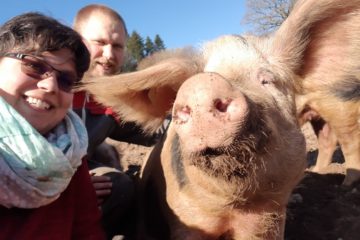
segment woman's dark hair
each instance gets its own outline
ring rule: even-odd
[[[31,12],[19,15],[5,22],[0,28],[0,57],[9,52],[33,53],[38,54],[47,51],[55,51],[66,48],[72,52],[74,56],[74,60],[78,77],[82,79],[83,73],[88,70],[90,59],[90,54],[80,35],[76,31],[69,27],[52,18],[36,12]]]

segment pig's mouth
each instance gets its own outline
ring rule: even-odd
[[[209,174],[215,177],[220,177],[228,181],[232,181],[241,178],[241,179],[249,177],[254,174],[257,168],[262,164],[259,156],[263,154],[267,151],[266,148],[269,143],[271,132],[270,128],[267,127],[264,116],[263,111],[252,110],[246,120],[246,124],[235,133],[235,137],[231,144],[214,148],[206,148],[203,150],[192,154],[191,160],[192,164],[198,167]]]

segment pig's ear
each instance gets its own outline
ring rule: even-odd
[[[315,68],[331,64],[332,61],[337,61],[355,47],[355,42],[351,39],[359,39],[360,33],[359,20],[354,22],[354,18],[359,19],[360,0],[354,0],[349,1],[339,0],[327,1],[323,0],[298,0],[290,14],[275,34],[273,41],[274,50],[273,56],[276,56],[279,61],[291,71],[298,75],[303,76],[310,74]],[[356,29],[353,24],[357,24]]]
[[[178,58],[170,58],[145,69],[130,73],[126,73],[113,76],[89,79],[85,79],[83,89],[91,93],[100,104],[111,107],[114,111],[118,113],[121,118],[127,121],[132,121],[136,122],[149,132],[156,130],[157,127],[160,126],[163,120],[170,111],[178,89],[185,80],[195,74],[201,71],[201,63],[197,62],[192,59]]]

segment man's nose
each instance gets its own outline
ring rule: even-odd
[[[104,46],[103,49],[103,56],[107,59],[113,59],[114,57],[114,47],[113,49],[112,45],[108,44]]]

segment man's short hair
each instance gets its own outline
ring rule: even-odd
[[[125,31],[125,35],[128,36],[126,25],[124,20],[119,13],[112,9],[104,5],[98,4],[90,4],[80,9],[77,13],[74,20],[73,27],[76,31],[80,32],[83,24],[92,14],[96,13],[100,13],[104,14],[108,16],[112,19],[116,21],[117,21],[123,25]]]
[[[63,49],[68,49],[74,54],[74,61],[78,77],[82,78],[83,74],[88,70],[90,62],[90,54],[80,35],[73,29],[48,16],[35,12],[30,12],[16,16],[4,23],[0,28],[0,57],[11,51],[14,52],[29,53],[38,54],[47,51],[55,51]]]

